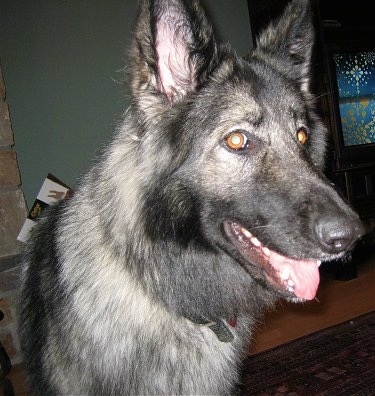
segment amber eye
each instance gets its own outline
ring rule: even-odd
[[[297,138],[300,144],[305,145],[307,143],[308,139],[308,134],[305,128],[300,128],[297,132]]]
[[[248,139],[246,135],[241,131],[232,131],[229,135],[228,134],[225,138],[225,143],[228,148],[234,150],[240,150],[246,148],[248,143]]]

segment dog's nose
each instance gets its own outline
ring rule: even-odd
[[[326,217],[321,217],[316,220],[314,226],[314,232],[323,250],[328,253],[339,253],[348,250],[359,238],[365,234],[365,228],[360,219],[349,219],[347,220],[340,217],[330,216],[324,216]]]

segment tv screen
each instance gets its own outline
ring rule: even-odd
[[[332,53],[335,67],[339,100],[339,109],[341,122],[343,142],[345,147],[363,145],[375,143],[375,51],[369,51],[347,52],[342,51]]]

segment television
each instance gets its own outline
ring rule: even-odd
[[[332,29],[326,28],[323,48],[326,82],[323,94],[323,109],[326,113],[326,120],[330,131],[332,148],[330,152],[330,165],[327,173],[337,187],[341,190],[363,219],[375,219],[375,39],[375,29]]]
[[[329,114],[335,158],[335,166],[337,170],[342,170],[366,166],[375,165],[375,40],[371,44],[359,38],[355,40],[350,40],[334,43],[326,46],[328,67],[328,92]]]

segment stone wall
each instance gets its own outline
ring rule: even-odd
[[[20,252],[21,242],[17,241],[18,234],[25,220],[27,214],[27,210],[24,196],[20,187],[21,182],[16,153],[13,147],[14,140],[9,113],[9,109],[6,99],[6,91],[2,71],[0,65],[0,341],[11,359],[13,364],[22,361],[21,357],[19,345],[16,333],[16,323],[15,304],[17,293],[17,288],[20,270],[17,264],[17,256]]]

